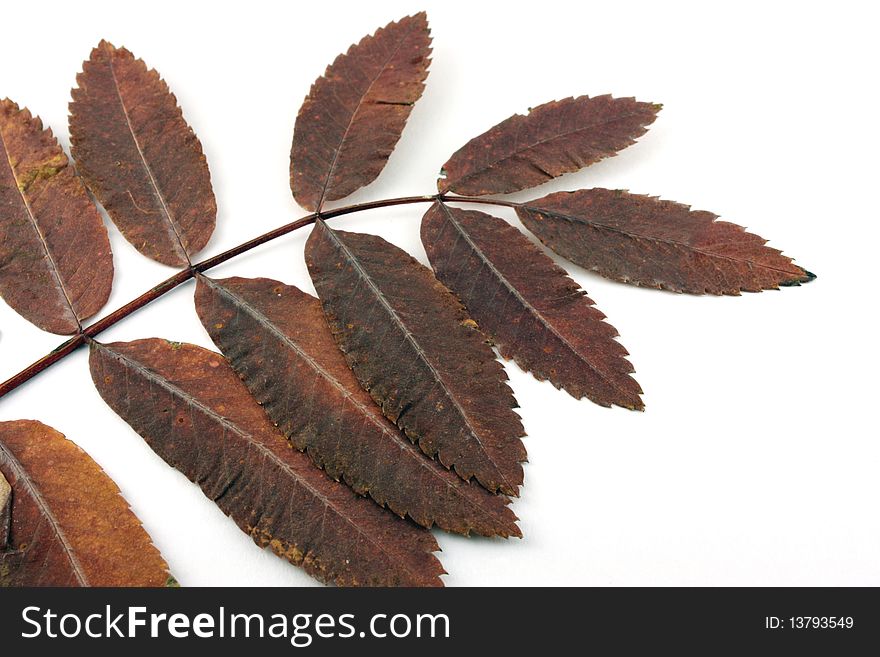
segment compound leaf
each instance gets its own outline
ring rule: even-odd
[[[453,469],[464,479],[476,478],[488,491],[516,495],[523,476],[521,464],[527,455],[520,439],[524,432],[504,370],[462,306],[428,269],[400,249],[376,236],[332,230],[319,220],[306,245],[306,258],[309,271],[334,335],[355,375],[388,417],[430,456],[437,456],[442,464]]]
[[[632,98],[614,98],[609,95],[594,97],[584,96],[549,102],[532,109],[527,115],[513,115],[463,146],[443,166],[437,189],[444,193],[450,191],[465,195],[483,195],[513,192],[536,186],[566,173],[575,171],[611,156],[634,142],[656,118],[660,105],[636,101]]]
[[[368,495],[400,516],[407,515],[425,527],[437,526],[453,532],[503,536],[520,535],[506,497],[493,495],[474,482],[466,482],[434,460],[428,458],[390,422],[356,380],[330,333],[318,299],[297,289],[274,280],[234,278],[215,280],[200,276],[196,293],[196,306],[203,325],[273,421],[297,448],[304,451],[335,480],[342,479],[360,495]]]
[[[103,307],[110,295],[114,271],[110,243],[99,213],[51,131],[43,128],[41,120],[7,98],[0,102],[0,294],[16,311],[43,330],[61,334],[77,333],[80,321],[94,315]]]
[[[297,116],[291,152],[290,181],[293,194],[299,204],[309,210],[318,210],[325,202],[343,198],[371,182],[380,174],[399,139],[414,104],[422,95],[430,61],[431,41],[426,14],[422,12],[392,23],[363,39],[334,61],[313,85]]]
[[[113,482],[87,454],[54,429],[36,421],[0,422],[0,586],[164,586],[169,578],[166,564]]]
[[[501,219],[481,212],[461,210],[436,202],[425,215],[421,227],[421,238],[438,279],[458,296],[483,331],[493,339],[503,357],[512,358],[524,369],[579,398],[585,396],[604,406],[616,405],[642,410],[639,384],[629,375],[633,370],[623,346],[614,339],[618,334],[579,286],[557,265],[519,231]]]
[[[766,240],[735,224],[716,220],[718,216],[706,211],[693,211],[686,205],[618,190],[596,188],[571,192],[561,192],[519,205],[515,210],[527,228],[539,237],[544,244],[574,263],[614,280],[644,286],[694,294],[737,295],[744,291],[758,292],[762,290],[802,284],[816,278],[813,274],[796,265],[778,250],[766,246]]]
[[[72,153],[83,179],[128,241],[146,256],[170,266],[187,266],[193,256],[206,245],[214,229],[217,209],[207,164],[199,140],[184,119],[176,99],[160,76],[127,50],[103,41],[92,52],[77,79],[78,88],[73,89],[69,123]]]
[[[293,450],[221,355],[194,345],[150,339],[126,343],[92,344],[90,363],[93,380],[104,401],[145,439],[157,454],[192,480],[260,546],[269,546],[276,554],[303,568],[318,580],[345,585],[381,585],[440,586],[441,565],[432,553],[439,548],[431,533],[386,511],[324,474],[301,451]]]

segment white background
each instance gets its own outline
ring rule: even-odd
[[[764,236],[820,277],[808,286],[734,298],[701,298],[626,287],[568,267],[621,333],[645,391],[646,413],[605,409],[570,397],[508,365],[526,429],[529,455],[522,498],[515,502],[524,540],[467,539],[438,532],[447,585],[863,585],[880,585],[880,452],[876,431],[877,347],[876,301],[878,109],[876,22],[866,2],[739,2],[723,7],[701,2],[342,2],[117,2],[11,3],[4,7],[0,60],[0,93],[32,109],[67,142],[67,102],[81,62],[102,37],[128,48],[164,75],[205,147],[219,204],[218,229],[204,255],[211,255],[301,215],[288,190],[288,155],[296,112],[311,83],[337,54],[382,24],[425,7],[434,32],[434,58],[426,92],[414,110],[403,138],[379,180],[342,203],[433,192],[438,168],[459,145],[517,111],[569,95],[612,93],[665,104],[649,134],[619,156],[516,197],[522,200],[558,190],[602,185],[661,196],[715,212]],[[36,418],[54,426],[82,446],[113,477],[183,585],[313,585],[305,573],[255,546],[196,487],[153,454],[140,437],[106,407],[92,387],[82,350],[0,402],[0,419]],[[193,312],[191,283],[105,333],[107,341],[155,336],[212,346]],[[219,267],[215,275],[272,276],[313,291],[301,257],[306,229]],[[0,379],[11,375],[61,342],[60,337],[42,334],[4,305],[0,308]],[[374,211],[333,221],[337,227],[378,233],[426,261],[418,236],[419,206]],[[109,312],[168,276],[171,270],[143,258],[111,228],[117,275]]]

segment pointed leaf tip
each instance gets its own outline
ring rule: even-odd
[[[816,274],[805,269],[803,271],[804,276],[780,282],[779,287],[797,287],[801,285],[804,285],[813,281],[817,278]]]

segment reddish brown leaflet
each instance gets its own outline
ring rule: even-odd
[[[476,478],[486,489],[516,495],[523,476],[521,464],[527,454],[519,438],[524,434],[504,370],[458,301],[434,277],[429,270],[401,250],[376,236],[331,230],[319,220],[306,244],[306,259],[311,276],[334,335],[362,386],[368,390],[385,414],[430,456],[436,455],[445,466],[453,468],[464,479]]]
[[[485,535],[520,536],[515,516],[507,507],[508,499],[491,494],[475,483],[465,482],[437,462],[426,457],[382,413],[348,367],[329,330],[319,300],[295,288],[269,279],[226,279],[217,281],[200,277],[195,302],[203,325],[272,419],[297,448],[304,451],[334,479],[342,479],[361,495],[368,495],[401,516],[408,515],[426,528],[436,524],[441,528],[464,534],[474,532]]]
[[[686,205],[621,191],[596,189],[557,193],[522,204],[516,210],[523,223],[549,247],[572,262],[612,279],[639,285],[695,294],[737,294],[800,284],[812,280],[816,276],[796,265],[778,250],[765,246],[766,240],[734,224],[717,220],[717,215],[703,211],[693,211]]]
[[[93,316],[104,306],[110,294],[113,277],[113,264],[109,240],[97,210],[51,131],[43,128],[41,121],[6,98],[0,102],[0,294],[16,311],[42,329],[53,333],[68,334],[77,332],[80,321]]]
[[[0,576],[0,586],[164,586],[169,580],[166,564],[115,485],[92,459],[78,447],[52,428],[35,421],[0,422]],[[2,478],[11,485],[11,498],[4,506]]]
[[[615,339],[617,332],[572,279],[519,231],[500,219],[481,212],[461,210],[437,203],[423,217],[421,233],[423,244],[436,274],[461,300],[479,325],[497,344],[503,357],[512,358],[524,369],[577,397],[587,396],[596,403],[642,409],[641,389],[630,374],[634,369],[626,359],[627,351]]]
[[[430,60],[431,44],[426,14],[422,12],[390,24],[352,46],[346,54],[340,55],[314,83],[297,116],[291,153],[290,178],[292,192],[298,203],[308,210],[319,210],[324,202],[342,198],[371,182],[380,174],[398,141],[414,104],[421,97]]]
[[[216,205],[207,165],[200,142],[185,121],[175,98],[159,75],[125,49],[102,41],[83,65],[83,70],[77,77],[78,87],[72,91],[73,101],[70,105],[70,129],[72,152],[81,175],[122,233],[144,255],[170,266],[187,266],[192,256],[206,245],[215,227]]]
[[[438,181],[439,191],[475,195],[509,193],[535,186],[568,172],[572,172],[615,154],[633,143],[655,119],[660,105],[639,102],[631,98],[615,98],[605,95],[591,98],[586,96],[549,102],[532,109],[527,115],[514,115],[469,142],[455,153],[442,167],[443,176]]]
[[[380,508],[347,487],[330,479],[281,435],[222,356],[194,345],[152,339],[105,345],[92,343],[90,364],[93,380],[104,401],[141,435],[157,454],[192,480],[259,545],[268,547],[321,581],[347,585],[381,585],[440,586],[441,565],[432,553],[439,548],[431,533]]]

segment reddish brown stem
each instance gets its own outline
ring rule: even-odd
[[[83,329],[51,352],[0,384],[0,399],[67,356],[83,344],[117,323],[195,276],[254,248],[314,223],[318,214],[312,213],[298,220],[275,229],[217,255],[206,259],[180,271],[125,305]],[[321,217],[327,219],[368,210],[400,205],[434,202],[438,200],[469,202],[511,207],[517,205],[510,202],[478,198],[437,195],[426,195],[387,199],[346,206],[321,212]]]

